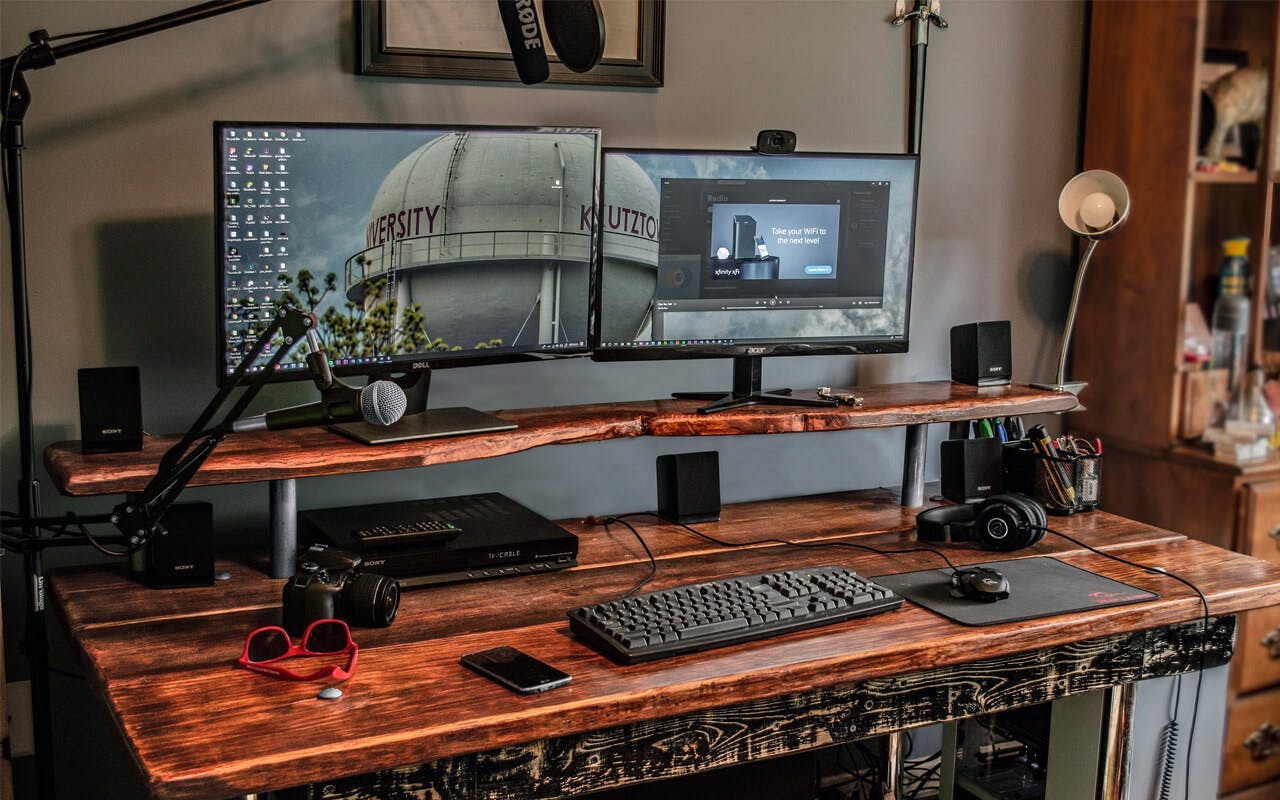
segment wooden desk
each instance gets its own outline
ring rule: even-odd
[[[280,583],[245,565],[229,564],[233,579],[209,588],[153,592],[102,566],[61,570],[51,576],[52,599],[155,798],[215,798],[314,784],[308,796],[331,798],[385,797],[384,786],[408,786],[420,797],[551,798],[846,742],[905,728],[1031,704],[1190,670],[1201,655],[1201,603],[1183,585],[1084,551],[1051,534],[1033,548],[1004,556],[962,546],[946,551],[959,564],[1044,554],[1162,594],[1158,601],[981,628],[963,628],[909,602],[899,611],[789,635],[630,667],[618,666],[570,636],[565,610],[620,595],[648,573],[648,561],[626,528],[567,522],[582,539],[580,566],[565,572],[410,590],[391,628],[354,631],[361,648],[359,670],[337,702],[316,700],[317,685],[280,682],[233,668],[246,632],[278,620]],[[1280,567],[1097,511],[1052,522],[1078,538],[1141,563],[1169,566],[1205,591],[1213,617],[1205,647],[1208,665],[1224,664],[1231,654],[1235,613],[1280,602]],[[780,534],[797,541],[845,540],[891,549],[910,543],[913,513],[891,491],[865,491],[727,506],[722,522],[698,526],[714,536],[742,543]],[[844,564],[870,576],[939,566],[927,553],[887,557],[840,548],[802,549],[771,545],[734,549],[715,547],[665,523],[642,521],[637,525],[659,560],[653,589],[724,576],[827,563]],[[458,665],[461,654],[509,643],[574,675],[571,686],[528,698],[508,693]]]

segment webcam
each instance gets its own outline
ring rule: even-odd
[[[756,144],[753,149],[762,154],[769,155],[786,154],[793,153],[796,147],[797,137],[793,131],[781,130],[763,130],[758,133]]]

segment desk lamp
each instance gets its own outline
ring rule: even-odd
[[[1065,382],[1066,361],[1085,274],[1092,254],[1099,241],[1110,236],[1126,223],[1130,210],[1129,192],[1123,180],[1111,172],[1103,170],[1089,170],[1075,176],[1067,182],[1059,196],[1058,206],[1061,219],[1074,234],[1088,240],[1077,271],[1069,310],[1061,343],[1055,384],[1033,383],[1033,387],[1077,394],[1088,384],[1082,381]]]

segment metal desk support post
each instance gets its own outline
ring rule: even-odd
[[[901,501],[902,506],[917,507],[924,505],[924,488],[928,425],[924,424],[913,424],[905,426],[905,444]]]
[[[269,480],[271,553],[270,572],[271,578],[286,578],[292,576],[296,570],[297,547],[297,500],[295,479]]]

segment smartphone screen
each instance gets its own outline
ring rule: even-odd
[[[463,665],[508,688],[523,694],[537,693],[568,684],[572,677],[512,647],[503,646],[465,655],[460,659]]]

